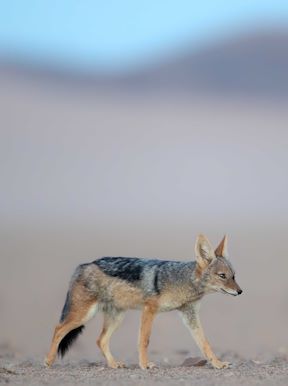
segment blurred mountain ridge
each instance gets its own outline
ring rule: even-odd
[[[180,93],[197,94],[206,93],[219,95],[223,94],[234,95],[265,96],[288,99],[288,28],[279,30],[265,30],[248,33],[217,42],[198,50],[187,49],[136,70],[122,73],[104,74],[96,71],[87,73],[74,71],[65,71],[55,67],[36,65],[9,60],[4,58],[0,59],[0,79],[8,79],[13,76],[23,76],[44,81],[52,82],[86,88],[97,91],[144,93]]]

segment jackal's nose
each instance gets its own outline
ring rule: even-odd
[[[241,290],[243,289],[238,289],[237,292],[239,296],[243,291]]]

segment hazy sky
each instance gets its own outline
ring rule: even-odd
[[[179,49],[189,44],[195,47],[217,37],[228,36],[238,31],[247,30],[258,25],[271,25],[288,24],[288,0],[204,0],[200,1],[184,0],[143,0],[80,0],[1,0],[0,5],[0,54],[8,53],[35,61],[51,61],[58,64],[90,69],[95,67],[107,69],[116,69],[142,64],[166,53]]]

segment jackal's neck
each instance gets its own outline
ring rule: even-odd
[[[195,298],[199,299],[205,295],[208,277],[204,274],[203,273],[197,264],[196,261],[194,261],[187,263],[188,266],[191,273],[189,279],[189,286],[190,292],[192,297]]]
[[[191,261],[193,262],[188,262],[183,264],[183,269],[181,269],[180,274],[174,284],[179,288],[184,297],[188,301],[193,301],[198,300],[205,295],[205,291],[207,280],[201,273],[198,269],[198,267],[195,261]]]

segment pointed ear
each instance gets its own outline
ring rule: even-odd
[[[227,236],[225,235],[222,240],[218,246],[215,251],[215,255],[218,257],[228,257],[227,244],[228,243]]]
[[[196,260],[198,265],[203,269],[207,267],[215,257],[215,254],[211,245],[208,239],[203,235],[201,234],[197,237],[195,246]]]

